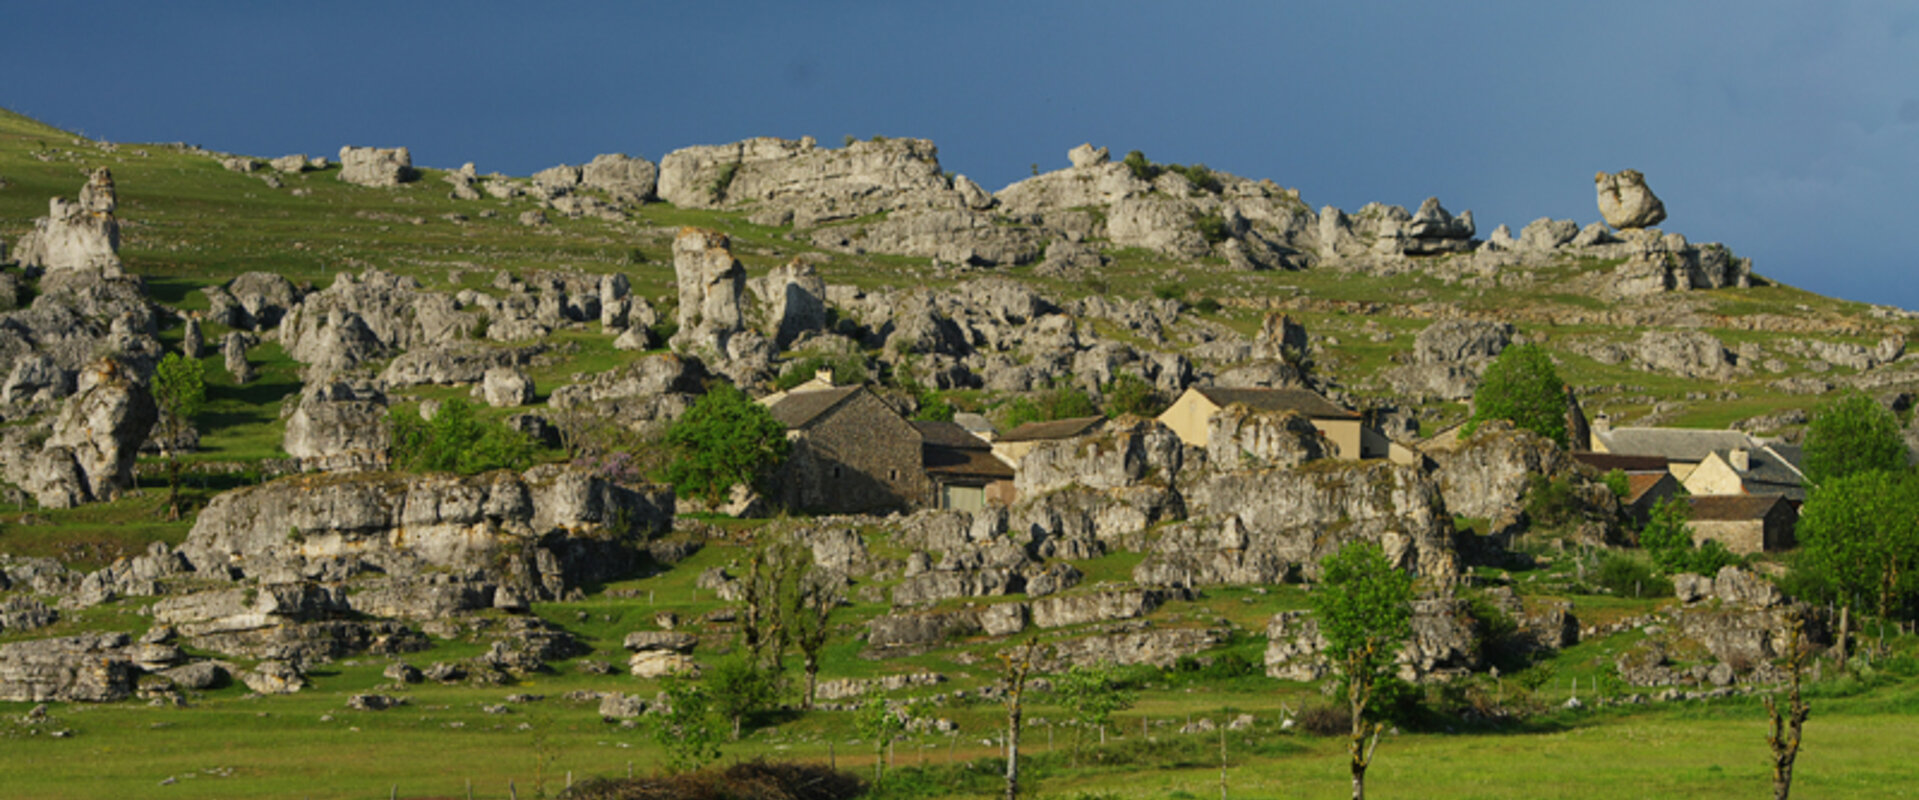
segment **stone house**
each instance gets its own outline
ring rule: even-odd
[[[1646,525],[1653,509],[1659,502],[1684,494],[1684,488],[1668,471],[1627,473],[1628,495],[1620,500],[1625,512],[1640,526]]]
[[[1617,455],[1656,457],[1667,460],[1667,468],[1683,485],[1694,471],[1715,452],[1728,452],[1738,449],[1752,450],[1758,446],[1750,436],[1740,431],[1644,427],[1598,428],[1592,435],[1592,451]]]
[[[1715,495],[1691,497],[1693,542],[1697,545],[1709,540],[1718,541],[1735,554],[1748,554],[1786,550],[1796,545],[1795,530],[1798,512],[1785,497],[1778,495]]]
[[[1051,421],[1025,423],[1000,435],[991,442],[991,452],[1006,463],[1016,468],[1025,454],[1043,442],[1073,439],[1094,434],[1100,431],[1107,421],[1105,417],[1095,416]]]
[[[1710,453],[1685,479],[1684,486],[1694,495],[1781,495],[1796,506],[1802,503],[1806,496],[1803,474],[1798,466],[1801,450],[1795,446],[1780,444],[1760,444],[1754,448],[1738,448]]]
[[[934,486],[922,464],[922,436],[918,430],[885,402],[862,386],[796,389],[767,400],[768,411],[787,428],[791,449],[788,459],[775,474],[773,499],[789,509],[819,513],[882,513],[925,506],[934,500]]]
[[[1187,389],[1158,419],[1190,446],[1205,447],[1208,443],[1208,421],[1214,414],[1230,405],[1243,404],[1255,410],[1267,412],[1294,411],[1304,416],[1326,436],[1337,458],[1345,460],[1391,458],[1398,463],[1414,463],[1420,457],[1411,450],[1392,442],[1382,433],[1364,424],[1364,415],[1338,406],[1312,390],[1293,388],[1259,388],[1237,389],[1195,386]]]
[[[976,511],[991,505],[1010,505],[1015,498],[1013,467],[993,454],[993,445],[955,422],[912,421],[922,438],[922,464],[933,487],[932,506],[936,508]]]

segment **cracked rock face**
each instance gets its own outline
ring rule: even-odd
[[[94,362],[80,376],[78,391],[64,402],[46,440],[36,448],[29,443],[10,439],[5,467],[8,479],[35,495],[39,504],[51,508],[68,508],[85,503],[111,500],[134,485],[133,467],[140,448],[159,415],[147,387],[116,360],[104,359]]]

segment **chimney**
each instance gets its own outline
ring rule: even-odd
[[[1728,459],[1730,466],[1738,472],[1743,473],[1750,471],[1750,451],[1745,448],[1736,448],[1730,451]]]

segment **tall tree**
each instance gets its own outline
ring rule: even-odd
[[[844,601],[844,580],[839,575],[821,567],[811,559],[811,551],[807,550],[806,566],[797,580],[787,605],[788,625],[794,643],[802,654],[805,680],[802,698],[802,709],[812,710],[822,651],[831,634],[831,618],[835,609]]]
[[[1484,421],[1507,420],[1519,428],[1533,431],[1565,447],[1569,446],[1567,423],[1568,402],[1566,389],[1546,351],[1534,343],[1507,347],[1487,368],[1473,397],[1473,412],[1465,429],[1468,434]]]
[[[1809,494],[1796,529],[1802,553],[1795,567],[1809,572],[1807,585],[1832,593],[1828,599],[1848,604],[1858,597],[1872,601],[1882,619],[1912,611],[1915,598],[1919,598],[1919,475],[1872,470],[1828,478]]]
[[[1310,596],[1320,632],[1327,642],[1326,652],[1343,677],[1351,715],[1350,764],[1354,800],[1363,800],[1365,772],[1372,762],[1384,723],[1368,720],[1367,715],[1378,683],[1388,676],[1400,643],[1411,635],[1412,576],[1393,567],[1379,546],[1368,542],[1351,542],[1322,563],[1323,577]]]
[[[667,478],[680,493],[715,503],[723,501],[735,484],[751,487],[769,474],[786,457],[789,447],[784,427],[770,412],[730,384],[718,381],[678,420],[667,429],[666,440],[676,457],[667,467]]]
[[[1803,465],[1806,477],[1815,485],[1857,473],[1876,470],[1897,471],[1907,468],[1907,451],[1898,422],[1889,410],[1863,393],[1851,391],[1820,406],[1809,420],[1805,436]]]
[[[661,688],[667,699],[667,706],[641,717],[655,741],[667,755],[669,768],[675,772],[696,770],[719,756],[718,738],[709,723],[709,697],[698,684],[675,675],[661,679]]]
[[[192,419],[204,406],[205,396],[204,362],[169,352],[158,364],[152,379],[152,393],[159,410],[159,418],[155,433],[167,465],[169,481],[168,509],[169,519],[179,520],[181,513],[179,493],[181,483],[180,444],[194,430]]]

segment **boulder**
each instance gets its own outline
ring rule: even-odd
[[[231,327],[255,331],[264,331],[277,327],[287,311],[299,303],[304,293],[288,279],[275,273],[253,271],[237,276],[224,287],[233,304],[229,307],[215,309],[215,318]]]
[[[1542,217],[1530,223],[1523,228],[1517,243],[1517,248],[1532,251],[1549,251],[1573,241],[1581,231],[1578,224],[1571,219],[1557,220]]]
[[[659,169],[654,163],[643,158],[636,158],[621,154],[601,154],[581,168],[581,182],[587,187],[604,191],[616,200],[628,203],[642,203],[655,197],[659,176]]]
[[[602,695],[598,709],[599,716],[604,720],[625,720],[636,719],[646,713],[649,703],[644,699],[635,695],[629,695],[615,692]]]
[[[1159,607],[1169,598],[1162,589],[1127,589],[1048,597],[1031,602],[1030,611],[1033,624],[1041,629],[1142,617]]]
[[[81,374],[77,393],[66,401],[54,423],[43,452],[56,461],[70,458],[80,479],[77,502],[99,502],[113,499],[134,486],[133,468],[138,451],[158,417],[158,411],[145,385],[117,361],[106,359],[97,361]],[[60,508],[58,495],[42,499],[42,504]]]
[[[671,651],[647,650],[635,653],[629,660],[629,671],[633,676],[646,679],[654,679],[672,675],[692,676],[697,677],[701,671],[698,665],[691,657]]]
[[[264,695],[279,695],[296,693],[307,686],[310,682],[294,667],[281,661],[264,661],[257,665],[255,669],[242,674],[241,681],[253,692]]]
[[[252,382],[257,374],[247,358],[247,352],[254,342],[254,337],[244,331],[230,331],[223,337],[222,350],[224,366],[235,385],[244,385]]]
[[[299,403],[287,420],[282,447],[304,471],[352,471],[385,468],[391,436],[387,421],[388,398],[376,382],[366,380],[331,379],[307,385],[301,392]]]
[[[304,171],[308,166],[308,157],[304,154],[292,154],[270,160],[269,164],[274,170],[284,173],[295,174]]]
[[[1167,628],[1094,635],[1058,642],[1049,657],[1039,667],[1048,671],[1057,671],[1076,666],[1090,667],[1147,664],[1163,669],[1171,667],[1181,659],[1193,656],[1224,643],[1227,639],[1225,630],[1186,628]]]
[[[1499,355],[1512,341],[1514,329],[1510,323],[1485,321],[1455,320],[1442,320],[1425,327],[1414,339],[1414,357],[1420,364],[1445,364],[1489,360]]]
[[[114,214],[118,202],[114,182],[109,169],[100,168],[93,171],[75,201],[60,197],[50,199],[48,216],[35,219],[33,229],[20,238],[16,258],[22,267],[41,269],[48,273],[64,271],[97,271],[116,276],[121,273],[119,226]]]
[[[488,405],[495,408],[508,408],[531,404],[535,398],[535,388],[532,379],[519,369],[500,367],[486,370],[480,387],[481,393]]]
[[[132,694],[134,670],[131,660],[124,652],[130,641],[125,633],[105,633],[0,644],[0,701],[25,702],[110,702],[124,699]]]
[[[663,651],[690,655],[698,643],[698,637],[690,633],[667,631],[638,631],[627,634],[622,645],[628,650],[634,652]]]
[[[1635,363],[1642,369],[1692,378],[1724,380],[1732,377],[1734,366],[1733,357],[1716,337],[1701,330],[1650,330],[1642,334],[1635,346]]]
[[[1652,227],[1666,219],[1666,212],[1662,203],[1646,184],[1643,174],[1635,170],[1627,169],[1613,174],[1598,172],[1595,177],[1598,207],[1606,223],[1620,230]]]
[[[173,682],[176,687],[192,690],[205,690],[219,687],[231,679],[231,675],[226,666],[217,661],[199,661],[163,670],[159,674]]]
[[[1074,168],[1094,167],[1108,163],[1110,159],[1110,152],[1108,148],[1102,147],[1095,148],[1089,143],[1084,143],[1068,151],[1069,160]]]
[[[362,186],[375,187],[395,187],[404,182],[414,180],[417,176],[412,167],[409,149],[405,147],[388,149],[369,147],[343,146],[339,153],[341,165],[339,180]]]
[[[826,284],[812,264],[796,259],[785,265],[771,269],[766,276],[751,280],[749,284],[766,313],[766,322],[762,329],[772,338],[775,349],[783,351],[804,335],[825,330],[827,321]]]

